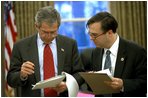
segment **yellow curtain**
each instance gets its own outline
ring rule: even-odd
[[[145,48],[147,48],[147,2],[145,1],[111,1],[110,4],[110,11],[112,14],[117,20],[119,24],[119,26],[117,32],[119,35],[126,39],[131,40],[135,42]]]

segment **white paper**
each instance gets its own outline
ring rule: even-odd
[[[66,75],[66,83],[68,91],[68,96],[71,97],[77,97],[78,91],[79,91],[79,87],[77,82],[73,76],[67,73],[64,72],[62,73]]]
[[[32,86],[34,87],[32,88],[33,90],[36,89],[40,89],[50,87],[56,87],[59,83],[63,82],[62,81],[65,77],[64,73],[63,75],[60,75],[46,80],[42,81],[39,82]]]
[[[42,81],[39,82],[34,85],[33,86],[32,90],[36,89],[40,89],[50,87],[55,87],[60,83],[62,82],[65,77],[66,77],[66,84],[68,91],[68,96],[71,97],[76,97],[78,93],[79,89],[79,87],[77,83],[77,82],[73,76],[65,72],[63,72],[62,75],[59,75],[55,77]]]
[[[109,69],[104,69],[106,70],[102,70],[94,72],[95,73],[102,73],[106,74],[111,78],[112,78],[112,74],[111,74]]]

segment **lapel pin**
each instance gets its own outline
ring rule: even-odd
[[[65,49],[61,48],[61,51],[64,52],[64,50]]]
[[[124,58],[122,56],[121,61],[124,61]]]

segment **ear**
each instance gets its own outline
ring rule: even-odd
[[[113,32],[114,31],[110,30],[108,32],[109,36],[111,34],[113,34]]]
[[[38,29],[38,26],[36,22],[35,23],[35,28]]]

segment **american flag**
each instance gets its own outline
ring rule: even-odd
[[[5,24],[4,28],[5,44],[4,50],[5,54],[5,81],[6,79],[7,73],[9,69],[10,63],[10,59],[12,51],[13,45],[14,44],[16,40],[17,32],[16,26],[14,20],[15,19],[13,11],[13,7],[12,3],[14,2],[10,1],[4,1],[4,20]],[[5,92],[6,96],[11,97],[9,96],[14,96],[14,90],[7,84],[7,80],[5,83],[6,84],[5,87]]]

